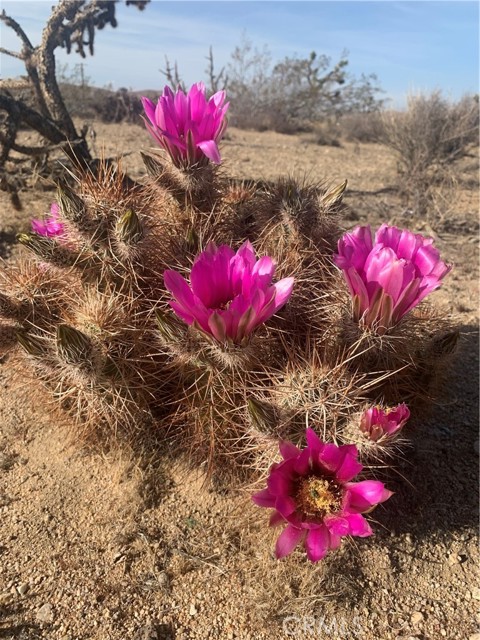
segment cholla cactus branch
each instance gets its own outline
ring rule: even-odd
[[[69,53],[74,45],[78,54],[85,58],[85,46],[92,56],[96,29],[101,29],[108,25],[116,28],[117,22],[115,16],[116,0],[61,0],[53,9],[43,31],[41,44],[34,46],[19,23],[3,10],[0,16],[0,20],[16,33],[21,43],[21,51],[17,52],[1,48],[0,53],[18,58],[24,62],[29,85],[33,92],[35,103],[33,107],[20,98],[14,96],[8,87],[0,86],[0,110],[6,111],[6,124],[1,138],[0,167],[4,172],[12,150],[30,156],[49,151],[59,145],[73,163],[85,166],[91,165],[94,160],[89,148],[84,132],[78,132],[61,94],[56,76],[55,49],[63,46]],[[16,139],[22,124],[26,124],[44,138],[45,144],[38,148],[31,148],[17,144]],[[4,175],[0,181],[0,188],[10,192],[17,198],[18,184],[10,175]],[[143,10],[149,0],[132,0],[126,4],[132,4]]]

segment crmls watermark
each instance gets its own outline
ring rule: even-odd
[[[354,617],[350,619],[334,616],[297,616],[294,615],[283,618],[282,628],[285,635],[291,637],[306,637],[318,638],[327,637],[334,639],[361,638],[363,635],[363,630],[358,617]]]

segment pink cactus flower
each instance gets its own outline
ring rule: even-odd
[[[366,537],[372,534],[371,527],[362,515],[389,498],[392,494],[381,481],[369,480],[350,482],[364,467],[357,460],[358,452],[355,445],[336,446],[335,444],[322,442],[310,427],[306,431],[307,447],[301,450],[291,443],[284,441],[280,443],[280,452],[284,461],[272,465],[267,482],[267,488],[251,497],[258,506],[274,509],[269,525],[287,524],[276,543],[276,557],[281,558],[290,554],[298,544],[303,543],[309,560],[315,562],[325,557],[328,552],[339,547],[343,535]]]
[[[294,281],[292,277],[285,278],[274,284],[272,282],[275,270],[275,262],[269,257],[263,257],[257,260],[251,243],[247,240],[236,253],[227,245],[217,246],[212,241],[196,258],[192,267],[190,277],[190,286],[178,272],[167,270],[164,274],[165,286],[174,298],[169,304],[178,316],[188,324],[193,324],[222,343],[243,344],[257,327],[266,321],[286,304],[291,294]]]
[[[153,137],[170,155],[175,165],[180,167],[198,164],[206,164],[209,160],[218,165],[221,161],[218,144],[227,126],[226,113],[230,103],[224,104],[225,98],[225,91],[216,92],[207,102],[205,85],[201,82],[193,85],[186,95],[180,88],[175,93],[166,85],[156,105],[146,97],[141,97],[146,116],[145,123],[148,130]]]
[[[451,270],[451,266],[442,261],[438,251],[433,245],[433,239],[388,225],[384,223],[376,232],[373,244],[370,226],[358,226],[352,232],[344,234],[338,243],[338,253],[334,257],[335,264],[342,270],[353,298],[353,319],[374,330],[381,335],[394,326],[414,307],[432,291],[439,287],[444,276]]]
[[[59,219],[59,205],[54,202],[51,206],[49,215],[45,216],[44,220],[33,219],[31,222],[32,230],[38,234],[47,237],[53,237],[62,235],[64,232],[64,225]]]
[[[400,430],[408,420],[410,416],[410,412],[406,404],[403,403],[395,407],[384,409],[378,406],[372,407],[363,412],[360,422],[360,429],[367,439],[376,442],[383,439],[390,438]]]

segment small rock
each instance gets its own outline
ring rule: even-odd
[[[189,612],[190,616],[194,616],[197,615],[198,611],[193,603],[190,606]]]
[[[29,588],[29,584],[27,583],[22,583],[16,588],[19,595],[23,596],[28,592]]]
[[[165,571],[161,571],[158,575],[157,580],[158,578],[158,583],[161,588],[166,590],[170,590],[170,581],[168,575]]]
[[[480,633],[476,633],[469,636],[468,640],[480,640]]]
[[[136,632],[134,636],[134,640],[157,640],[159,639],[156,627],[152,622],[148,622],[148,623],[139,628]]]
[[[440,629],[440,635],[441,633],[442,637],[446,637],[447,633],[445,629],[443,628]]]
[[[413,612],[410,618],[410,621],[413,626],[417,626],[418,625],[423,621],[424,617],[422,613],[417,611]]]
[[[48,603],[46,603],[36,611],[36,620],[44,623],[51,624],[54,619],[54,614],[52,606]]]
[[[458,557],[456,553],[453,553],[449,555],[448,560],[448,565],[451,566],[452,566],[458,563]]]
[[[472,597],[476,600],[480,600],[480,588],[476,587],[474,587],[471,591]]]

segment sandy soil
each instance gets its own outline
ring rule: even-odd
[[[286,172],[335,183],[348,178],[346,227],[367,219],[375,226],[384,220],[434,235],[444,258],[456,264],[442,289],[431,298],[457,317],[462,334],[454,366],[438,405],[427,420],[414,426],[412,451],[398,466],[389,484],[396,492],[388,505],[375,511],[375,537],[354,542],[315,569],[306,566],[305,585],[291,580],[289,561],[277,563],[263,546],[255,547],[259,528],[266,524],[265,513],[252,520],[244,496],[204,488],[200,479],[179,469],[170,469],[150,451],[140,453],[125,446],[107,452],[79,446],[46,411],[44,399],[14,385],[7,360],[0,368],[0,639],[105,640],[329,638],[478,640],[479,607],[477,527],[478,485],[478,164],[475,158],[466,158],[456,197],[437,226],[416,218],[415,212],[401,206],[394,191],[395,159],[384,146],[345,144],[340,148],[319,147],[312,138],[231,130],[223,146],[226,170],[239,177],[272,178]],[[22,193],[23,211],[13,210],[4,194],[0,194],[0,252],[7,256],[15,252],[14,233],[28,229],[30,218],[47,211],[54,194],[46,183],[43,189]],[[112,156],[151,146],[141,127],[95,124],[97,148]],[[123,159],[132,177],[141,178],[142,166],[136,150]]]

